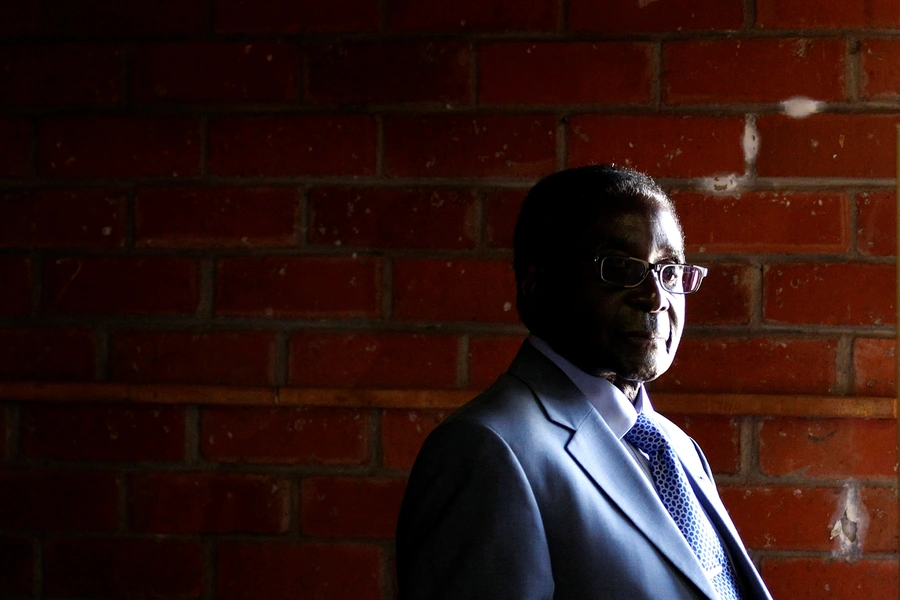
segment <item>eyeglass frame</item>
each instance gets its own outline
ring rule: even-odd
[[[682,263],[653,263],[634,257],[615,255],[604,255],[598,254],[593,257],[596,272],[598,277],[603,281],[608,284],[627,289],[635,288],[641,285],[651,273],[654,273],[662,288],[670,293],[684,295],[695,293],[700,289],[703,280],[708,274],[708,268],[698,265]],[[610,281],[603,277],[603,262],[608,258],[614,258],[628,260],[638,262],[644,265],[645,273],[643,277],[636,283],[632,285],[626,285]],[[701,277],[696,289],[686,292],[667,288],[660,277],[663,269],[673,267],[689,267],[699,270]]]

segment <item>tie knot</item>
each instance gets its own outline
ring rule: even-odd
[[[660,430],[648,417],[641,413],[633,427],[625,434],[624,438],[629,442],[647,454],[654,454],[669,447],[668,442]]]

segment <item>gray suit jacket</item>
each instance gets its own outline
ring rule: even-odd
[[[400,600],[427,598],[490,599],[644,599],[667,600],[718,598],[693,554],[639,466],[580,391],[559,368],[526,342],[509,369],[493,386],[451,416],[428,437],[413,468],[399,518],[397,533],[397,574]],[[710,515],[733,560],[747,600],[771,599],[719,498],[707,462],[694,442],[675,425],[660,417],[655,420],[665,428],[704,507]]]

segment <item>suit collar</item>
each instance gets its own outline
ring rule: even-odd
[[[572,431],[566,450],[575,462],[586,472],[596,485],[677,568],[710,598],[718,598],[690,547],[665,509],[652,485],[616,436],[606,424],[587,399],[560,369],[528,343],[524,344],[507,372],[522,381],[531,388],[549,420]]]

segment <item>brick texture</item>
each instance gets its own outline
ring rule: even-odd
[[[672,195],[684,230],[688,252],[728,253],[752,252],[758,254],[781,253],[838,253],[848,251],[850,232],[849,200],[846,194],[824,193],[801,193],[757,192],[734,196],[676,193]]]
[[[778,102],[790,97],[801,96],[824,101],[840,101],[845,98],[844,63],[845,48],[842,39],[796,39],[765,39],[706,41],[678,41],[665,44],[663,54],[663,101],[672,104],[724,103],[735,102]]]
[[[209,169],[215,174],[226,176],[340,175],[368,175],[374,173],[376,133],[374,119],[365,116],[323,115],[302,115],[296,116],[226,117],[212,121],[210,125]]]
[[[115,531],[118,527],[118,511],[121,482],[120,477],[113,473],[99,472],[57,471],[41,470],[0,470],[0,528],[9,531],[32,531],[55,532],[78,531]]]
[[[379,21],[379,6],[377,0],[338,0],[334,2],[323,3],[316,0],[265,0],[261,1],[237,0],[220,0],[215,3],[214,12],[214,20],[215,28],[218,33],[275,33],[363,31],[371,31],[377,29]]]
[[[527,190],[498,190],[491,193],[487,196],[485,217],[487,236],[487,242],[489,246],[499,248],[513,248],[513,243],[515,226],[522,203],[527,194]]]
[[[152,473],[134,475],[131,480],[129,510],[134,531],[153,534],[230,533],[284,533],[289,521],[289,485],[286,480],[268,476],[235,474],[189,473]]]
[[[811,0],[759,0],[757,7],[757,27],[769,29],[789,29],[888,28],[900,26],[900,16],[890,0],[852,0],[845,3],[823,6]]]
[[[392,176],[405,177],[491,177],[534,177],[547,174],[554,169],[556,152],[556,125],[553,118],[542,116],[515,116],[453,116],[393,117],[385,121],[385,160],[387,173]]]
[[[393,334],[334,334],[305,332],[293,335],[290,341],[289,384],[307,387],[398,388],[449,388],[455,386],[457,379],[457,337],[444,335]]]
[[[234,258],[222,260],[218,266],[218,282],[216,300],[216,310],[218,314],[311,317],[368,317],[377,315],[380,310],[381,267],[378,261],[366,258],[322,258],[270,257],[261,259],[253,258]]]
[[[394,265],[394,316],[400,319],[439,321],[516,322],[514,275],[510,263],[502,261],[480,261],[466,260],[450,261],[428,260],[397,260]],[[480,290],[479,294],[469,294],[465,290]]]
[[[110,378],[114,380],[141,383],[236,385],[274,385],[275,337],[272,333],[251,331],[247,332],[216,332],[200,333],[172,332],[132,332],[115,334],[111,341]]]
[[[93,334],[87,331],[72,329],[0,329],[0,379],[9,380],[52,380],[89,381],[95,378],[95,368],[96,342]]]
[[[774,476],[801,474],[808,477],[833,478],[858,477],[894,477],[896,460],[894,423],[887,420],[861,420],[780,418],[763,422],[759,432],[759,450],[760,468],[764,473]]]
[[[738,419],[727,417],[700,415],[672,415],[668,417],[680,427],[700,445],[712,469],[715,474],[734,474],[739,471],[741,459],[741,444],[740,423]]]
[[[767,320],[782,323],[814,323],[832,325],[855,325],[892,324],[896,318],[891,304],[895,293],[893,266],[862,264],[785,264],[767,266],[764,276],[764,315]]]
[[[860,253],[869,256],[892,256],[897,251],[896,230],[893,224],[896,219],[896,194],[887,192],[869,192],[857,195],[857,247]]]
[[[134,539],[51,539],[45,546],[44,579],[47,594],[68,597],[95,597],[112,598],[137,596],[195,598],[200,597],[203,579],[203,548],[199,541]]]
[[[732,392],[743,393],[798,394],[829,394],[836,381],[835,355],[838,344],[833,340],[773,338],[744,339],[724,338],[683,338],[671,370],[653,384],[655,390],[713,393]]]
[[[860,96],[869,99],[896,99],[900,94],[900,68],[898,64],[900,60],[900,43],[894,39],[881,39],[875,38],[863,40],[860,50],[862,65],[862,80],[860,84]]]
[[[676,3],[619,3],[593,2],[589,0],[571,0],[568,15],[568,25],[571,30],[613,33],[717,30],[738,30],[744,25],[743,6],[739,0],[687,0]]]
[[[0,176],[7,177],[27,177],[31,172],[32,127],[26,119],[0,118]]]
[[[453,249],[474,248],[479,235],[477,198],[472,192],[443,189],[370,189],[348,188],[318,188],[309,191],[310,211],[310,240],[312,244],[323,245],[378,248],[440,248]]]
[[[327,543],[306,543],[300,544],[237,542],[227,542],[220,545],[218,555],[216,588],[218,597],[228,600],[266,600],[278,597],[351,598],[362,600],[380,600],[382,583],[385,576],[381,568],[383,549],[377,545],[350,543],[341,544]]]
[[[229,247],[280,247],[296,245],[299,202],[296,190],[289,188],[231,188],[225,187],[193,188],[150,188],[138,190],[135,202],[135,236],[137,245],[143,247],[216,248]]]
[[[734,173],[741,174],[744,170],[744,158],[740,143],[744,130],[744,120],[736,117],[672,116],[625,116],[583,115],[574,117],[569,121],[569,164],[576,165],[595,163],[616,163],[643,171],[657,177],[698,177]]]
[[[749,323],[752,317],[753,293],[753,282],[757,278],[758,268],[748,265],[718,263],[710,264],[701,258],[697,262],[702,265],[708,265],[709,275],[703,279],[701,290],[686,299],[686,320],[689,326],[698,325],[744,325]]]
[[[449,415],[449,411],[423,410],[397,410],[385,410],[382,415],[381,428],[382,458],[384,466],[388,468],[407,471],[412,468],[415,459],[428,434]]]
[[[456,43],[393,42],[332,44],[311,49],[309,53],[309,95],[313,101],[323,103],[385,103],[439,101],[469,101],[471,93],[469,81],[470,51],[468,45]]]
[[[112,258],[75,257],[57,259],[45,265],[43,307],[50,312],[84,314],[138,314],[145,313],[186,314],[196,310],[199,300],[199,272],[197,263],[191,259],[162,257],[130,258]]]
[[[356,410],[303,408],[297,409],[269,409],[212,407],[203,410],[201,417],[201,449],[205,457],[212,461],[229,462],[346,465],[363,464],[368,458],[368,427],[366,414]]]
[[[0,315],[19,315],[26,314],[30,311],[32,282],[31,269],[31,262],[28,258],[17,256],[0,256],[0,281],[4,282],[4,293],[0,295]]]
[[[33,543],[28,538],[0,536],[0,593],[10,596],[32,596],[34,588],[34,555]]]
[[[487,32],[492,31],[547,31],[556,29],[558,10],[555,0],[527,0],[523,1],[505,0],[436,0],[426,4],[412,0],[397,0],[390,3],[388,20],[390,28],[399,30],[444,32],[471,31]]]
[[[39,105],[62,106],[105,104],[112,104],[122,100],[124,72],[121,47],[111,44],[67,44],[51,45],[29,44],[5,47],[0,54],[0,104],[16,106],[28,106]]]
[[[873,339],[859,338],[854,341],[853,354],[854,382],[854,392],[859,395],[870,396],[894,396],[896,389],[895,347],[896,343],[894,339]]]
[[[300,513],[301,530],[304,534],[320,537],[337,537],[393,539],[396,528],[396,521],[406,484],[405,479],[399,478],[384,479],[337,477],[308,477],[301,482]]]
[[[895,116],[877,115],[853,115],[821,114],[798,120],[779,115],[761,116],[756,122],[759,135],[758,174],[764,177],[895,177],[895,126],[899,121]]]
[[[624,103],[647,104],[651,97],[650,74],[650,48],[649,44],[608,42],[610,43],[520,43],[488,44],[479,49],[480,102],[484,103],[515,104],[611,104]]]
[[[22,408],[22,442],[24,456],[30,459],[45,460],[92,461],[176,461],[185,458],[185,420],[184,409],[180,407],[143,405],[139,406],[68,404],[49,403],[28,405]]]
[[[816,558],[789,558],[787,559],[765,559],[761,565],[761,573],[773,597],[801,600],[822,600],[830,598],[847,598],[859,593],[863,593],[871,597],[881,597],[888,598],[895,594],[898,586],[898,567],[894,560],[865,560],[854,562]]]
[[[9,193],[0,196],[0,246],[24,248],[114,248],[124,245],[125,227],[125,196],[121,191],[105,190],[49,190]]]
[[[153,176],[182,177],[200,174],[200,155],[199,122],[189,117],[57,117],[41,122],[38,146],[38,168],[41,174],[50,177],[98,177],[109,176],[130,177]]]
[[[469,350],[469,387],[475,390],[485,389],[506,371],[522,344],[522,337],[474,337],[470,339]]]
[[[43,4],[43,14],[44,30],[53,34],[105,37],[115,37],[152,35],[181,35],[202,33],[205,26],[205,2],[201,0],[140,0],[124,3],[113,0],[45,0]]]
[[[287,101],[296,99],[300,69],[300,55],[297,46],[292,44],[264,43],[190,43],[142,45],[135,50],[132,82],[134,99],[141,102],[165,101],[209,102],[262,101]]]

